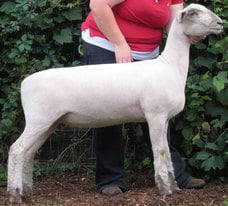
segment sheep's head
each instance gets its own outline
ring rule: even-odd
[[[217,34],[221,32],[223,28],[222,21],[218,16],[204,6],[197,4],[191,4],[177,14],[177,21],[183,25],[183,31],[186,35],[197,36],[203,35],[207,35],[212,33]]]

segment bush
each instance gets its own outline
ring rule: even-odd
[[[86,4],[82,4],[80,0],[70,2],[58,0],[44,0],[40,1],[32,0],[18,0],[10,1],[0,1],[0,27],[1,31],[0,36],[0,66],[0,107],[1,111],[0,118],[0,164],[6,163],[9,146],[20,134],[24,126],[23,117],[19,97],[19,92],[20,82],[28,75],[34,72],[46,69],[52,67],[57,67],[73,65],[80,63],[81,56],[78,54],[77,49],[79,44],[80,30],[80,23],[87,8]]]
[[[189,74],[186,87],[186,105],[184,111],[175,120],[175,130],[180,132],[178,134],[184,138],[181,145],[188,164],[192,168],[196,168],[198,172],[202,171],[206,172],[210,171],[210,175],[223,176],[227,170],[228,156],[228,132],[227,127],[228,113],[227,109],[228,103],[228,90],[227,86],[228,82],[228,36],[227,38],[228,28],[227,20],[228,18],[228,5],[223,1],[215,0],[210,4],[210,8],[216,12],[224,21],[224,29],[222,34],[218,36],[211,35],[204,41],[199,43],[192,48]]]

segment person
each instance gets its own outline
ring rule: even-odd
[[[163,28],[165,28],[167,33],[177,12],[183,8],[183,0],[94,0],[90,0],[90,12],[81,26],[83,45],[83,56],[86,64],[122,63],[156,58],[159,54],[159,44],[161,43],[163,35]],[[106,195],[116,195],[128,190],[121,179],[123,177],[124,157],[122,131],[121,125],[107,127],[94,129],[93,139],[96,156],[96,191]],[[193,178],[185,172],[183,163],[180,155],[176,149],[170,143],[170,132],[168,132],[168,139],[172,162],[174,167],[175,178],[180,188],[202,188],[205,184],[205,180]],[[143,125],[143,135],[151,152],[151,145],[148,131],[148,127],[145,122]],[[195,43],[204,37],[189,37],[190,43]]]

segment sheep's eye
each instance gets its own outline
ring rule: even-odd
[[[190,11],[188,15],[191,17],[196,16],[200,15],[199,14],[199,11],[197,10],[193,10],[191,11]]]

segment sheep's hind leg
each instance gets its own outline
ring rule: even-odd
[[[161,195],[169,195],[175,192],[179,191],[179,189],[175,180],[173,167],[172,163],[169,149],[168,145],[167,136],[168,121],[159,117],[151,119],[148,119],[148,123],[150,132],[150,136],[154,158],[155,180],[157,186]]]
[[[9,195],[10,202],[16,202],[18,203],[22,202],[22,197],[31,193],[32,192],[33,176],[33,166],[34,156],[37,151],[40,147],[45,141],[52,130],[52,126],[47,124],[43,124],[38,126],[33,126],[37,124],[26,125],[25,129],[21,136],[17,140],[10,148],[9,154],[8,165],[8,188],[7,188]]]

